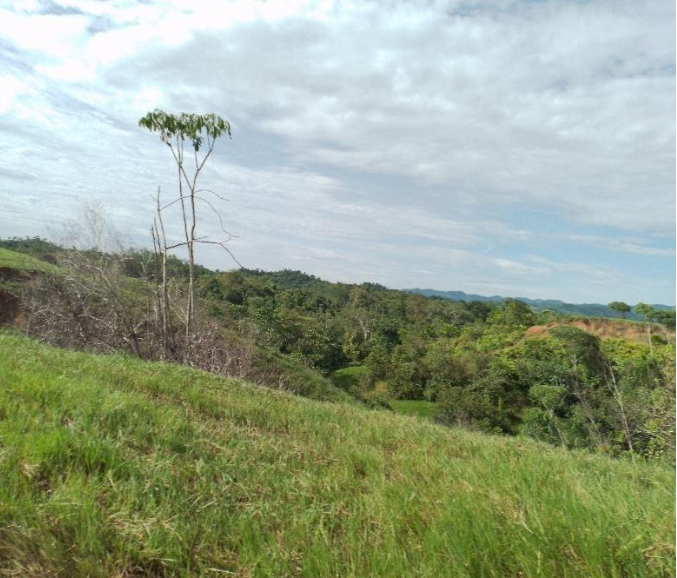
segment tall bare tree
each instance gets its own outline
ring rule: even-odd
[[[201,115],[184,113],[174,115],[156,109],[140,119],[139,125],[160,134],[161,139],[170,149],[177,168],[178,195],[162,205],[159,189],[156,201],[156,216],[153,232],[155,246],[160,255],[160,263],[162,270],[162,287],[159,292],[163,301],[158,305],[161,311],[163,328],[167,331],[169,309],[168,302],[166,266],[167,252],[178,247],[187,247],[189,269],[188,292],[185,320],[186,339],[189,338],[194,329],[196,310],[194,269],[195,259],[195,245],[199,243],[216,245],[220,246],[237,262],[231,252],[225,245],[233,236],[224,229],[222,218],[210,200],[205,196],[210,195],[223,200],[218,194],[211,190],[198,187],[198,180],[206,162],[212,154],[216,139],[224,135],[231,136],[231,128],[229,122],[214,114]],[[218,218],[223,237],[219,239],[211,239],[206,236],[198,236],[197,229],[198,204],[205,204]],[[174,243],[168,243],[165,231],[163,212],[176,204],[180,205],[184,236],[184,240]]]

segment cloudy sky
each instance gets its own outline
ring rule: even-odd
[[[204,183],[230,200],[218,203],[228,229],[238,236],[229,246],[241,262],[249,268],[296,268],[331,280],[379,282],[394,288],[419,287],[581,302],[638,301],[675,304],[675,4],[673,0],[442,1],[430,0],[321,1],[197,0],[6,0],[0,6],[0,236],[44,235],[77,212],[83,201],[101,201],[128,243],[148,245],[154,192],[159,184],[169,196],[174,189],[171,154],[158,138],[137,126],[138,119],[151,109],[219,114],[231,122],[234,137],[217,142],[216,155],[205,170]],[[225,253],[204,249],[197,259],[217,269],[233,268]],[[204,218],[201,232],[217,233],[215,220]]]

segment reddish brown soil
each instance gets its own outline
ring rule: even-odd
[[[647,323],[642,323],[630,322],[622,320],[587,318],[580,318],[565,322],[555,322],[545,325],[541,325],[530,327],[526,333],[526,337],[539,337],[547,335],[552,328],[563,325],[576,327],[600,338],[621,338],[641,343],[647,343]],[[664,331],[655,326],[653,334],[663,335]],[[670,335],[674,339],[674,332]]]

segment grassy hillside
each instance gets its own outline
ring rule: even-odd
[[[40,576],[224,575],[247,577],[292,576],[665,576],[674,574],[674,474],[669,468],[559,450],[535,442],[485,436],[442,428],[421,420],[339,404],[323,404],[185,368],[116,356],[97,356],[50,348],[22,338],[0,333],[0,573]]]
[[[338,387],[345,391],[354,391],[359,388],[361,380],[365,378],[369,373],[369,369],[365,366],[351,366],[347,367],[341,368],[332,373],[331,378],[332,382]]]
[[[395,412],[406,415],[419,416],[417,417],[428,419],[433,419],[435,411],[435,404],[425,400],[389,400],[389,403]]]
[[[30,255],[16,252],[0,247],[0,325],[13,322],[17,316],[20,308],[20,300],[18,296],[21,292],[23,283],[37,273],[52,273],[58,271],[55,266],[40,260]]]
[[[55,266],[29,255],[17,252],[0,247],[0,269],[5,269],[28,273],[37,272],[53,272],[57,270]]]
[[[19,282],[28,278],[35,273],[52,273],[58,270],[55,266],[40,260],[32,256],[5,249],[0,246],[0,305],[2,305],[8,296],[3,293],[12,294],[19,290],[20,286]],[[3,315],[0,311],[0,319]]]

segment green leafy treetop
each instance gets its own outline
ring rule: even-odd
[[[624,302],[618,301],[613,302],[609,303],[608,307],[612,309],[621,313],[622,318],[625,319],[625,314],[631,311],[631,307]]]
[[[661,324],[670,329],[675,330],[676,322],[676,313],[674,309],[672,310],[660,311],[656,311],[655,317],[657,322]]]
[[[650,305],[643,303],[638,303],[635,307],[636,312],[644,317],[648,322],[655,322],[664,326],[669,329],[675,330],[675,310],[656,310]]]
[[[203,143],[203,132],[213,140],[225,134],[231,137],[231,130],[229,122],[214,114],[201,115],[188,113],[181,113],[177,115],[170,114],[158,109],[147,114],[139,120],[139,125],[148,129],[152,132],[159,132],[162,140],[168,144],[177,138],[181,140],[190,139],[196,152],[200,150]]]
[[[657,311],[650,305],[640,302],[635,307],[635,311],[649,321],[653,321],[656,316]]]

